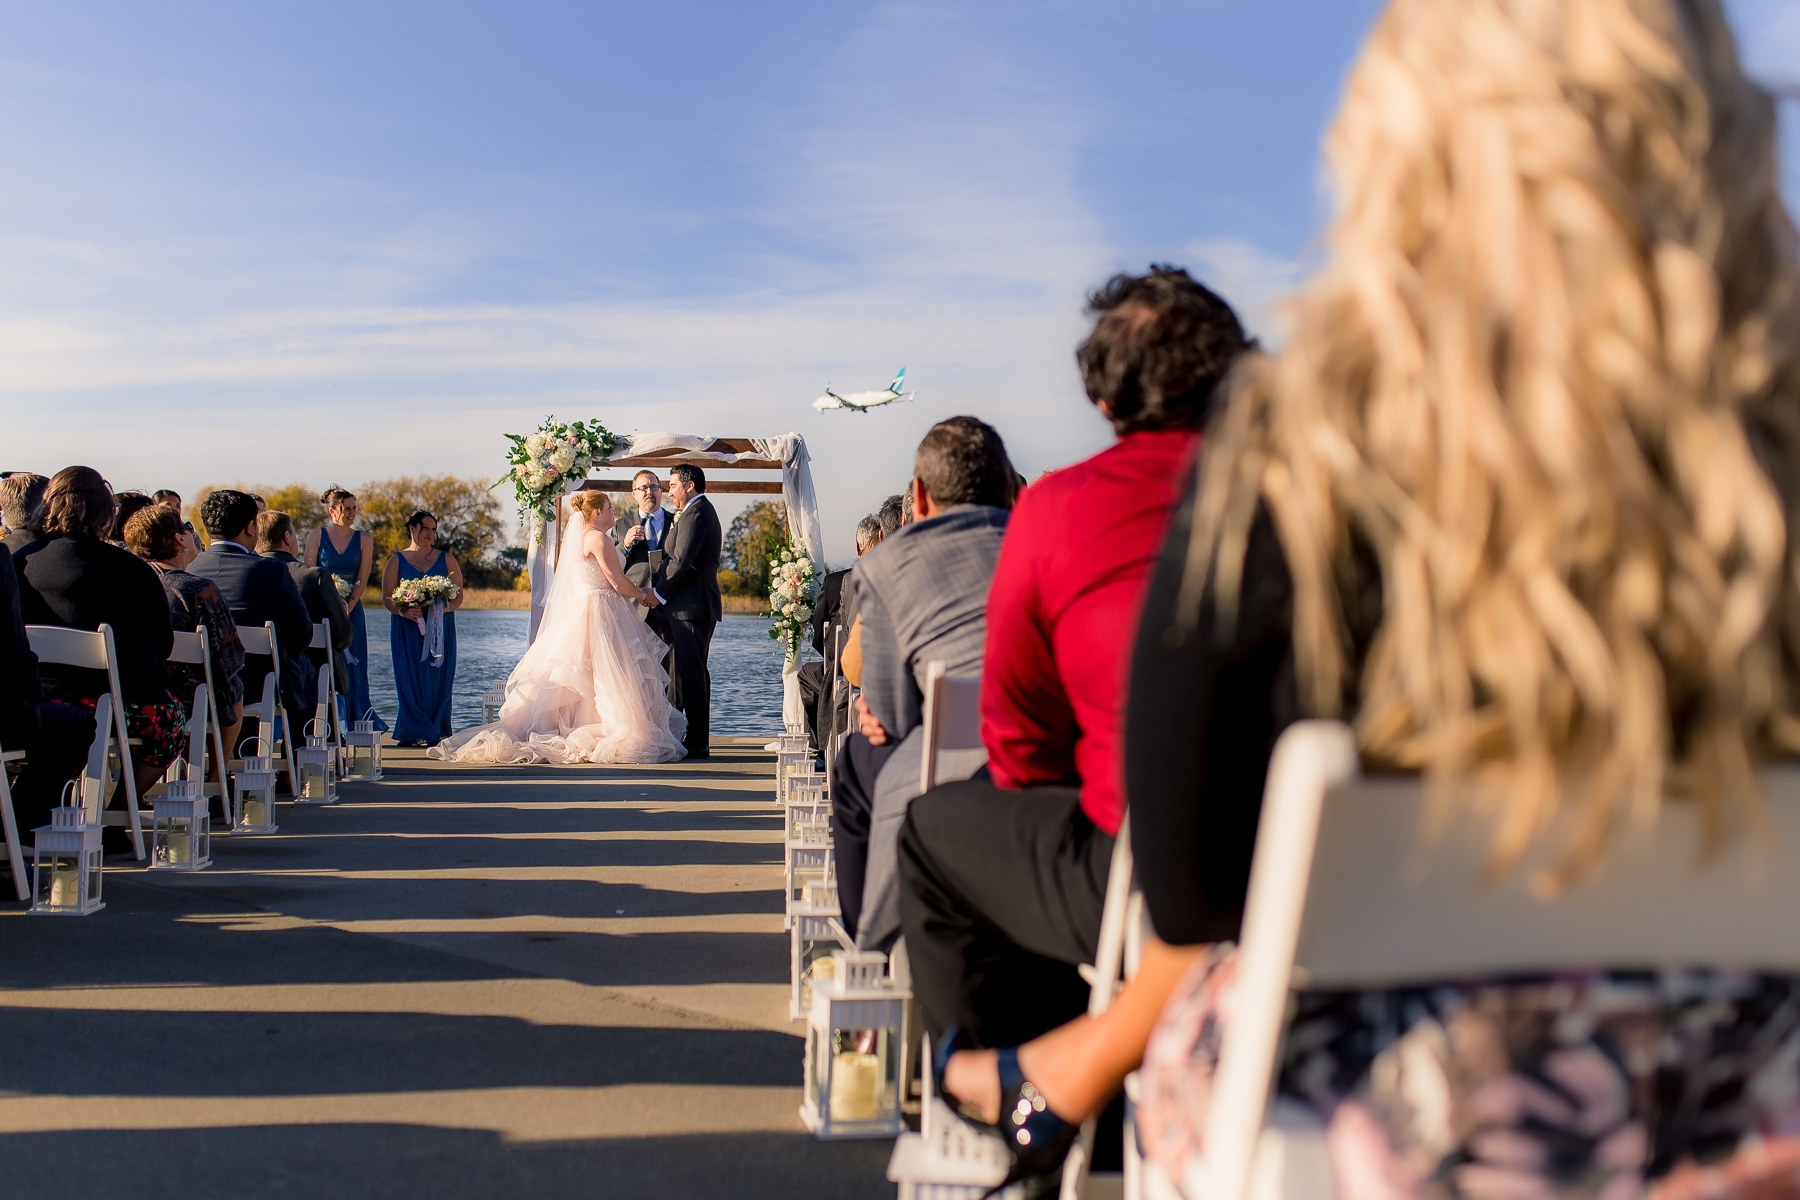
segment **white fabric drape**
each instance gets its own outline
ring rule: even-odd
[[[559,524],[555,521],[546,521],[535,513],[530,520],[530,535],[527,552],[527,569],[531,585],[531,600],[528,625],[528,644],[535,642],[554,579],[554,550]]]

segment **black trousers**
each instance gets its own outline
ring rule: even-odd
[[[911,803],[899,840],[900,912],[913,974],[913,990],[934,1041],[952,1024],[959,1025],[964,1046],[995,1049],[1022,1044],[1086,1012],[1090,988],[1075,969],[1095,956],[1114,839],[1094,826],[1080,808],[1078,787],[1050,785],[1009,792],[980,777],[937,787]]]
[[[850,734],[833,764],[832,814],[833,854],[838,879],[840,920],[847,932],[855,936],[863,899],[875,780],[899,743],[891,739],[882,746],[874,746],[859,732]]]
[[[687,716],[688,727],[684,745],[690,759],[709,755],[710,725],[710,676],[708,658],[716,622],[706,618],[670,617],[668,623],[673,662],[668,693],[671,704]]]
[[[832,721],[830,710],[830,686],[826,676],[827,666],[824,662],[815,660],[801,665],[798,672],[798,683],[802,698],[806,725],[810,743],[821,757],[829,751],[828,742],[831,729],[840,734],[849,727],[849,709],[847,695],[840,700],[835,726]]]
[[[17,744],[7,743],[7,750],[22,749],[27,753],[22,772],[11,785],[15,817],[28,869],[30,861],[31,831],[50,822],[50,810],[59,804],[65,784],[83,769],[95,732],[94,715],[83,707],[56,702],[38,703],[39,728],[36,736]]]

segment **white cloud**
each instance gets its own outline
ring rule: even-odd
[[[1287,328],[1280,304],[1296,287],[1300,279],[1299,263],[1271,253],[1249,241],[1227,238],[1198,240],[1187,250],[1201,278],[1235,307],[1249,331],[1270,348],[1278,348],[1286,340]]]

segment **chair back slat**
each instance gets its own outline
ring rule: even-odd
[[[1592,874],[1554,896],[1532,886],[1554,863],[1555,833],[1501,881],[1485,881],[1493,827],[1463,808],[1454,812],[1442,835],[1426,840],[1426,792],[1416,779],[1362,777],[1332,790],[1323,801],[1295,959],[1298,977],[1312,986],[1383,986],[1413,981],[1577,968],[1740,967],[1800,971],[1800,840],[1800,767],[1780,766],[1758,774],[1768,825],[1706,860],[1699,814],[1693,803],[1667,798],[1651,828],[1624,827]]]
[[[309,649],[330,649],[331,643],[329,627],[326,622],[321,621],[314,623],[312,636],[309,645]]]
[[[204,663],[206,656],[206,638],[203,630],[199,632],[175,631],[174,636],[174,643],[167,661],[177,663],[199,665]]]
[[[981,750],[980,677],[954,677],[947,675],[943,662],[934,660],[928,663],[924,702],[921,790],[929,790],[936,782],[938,756],[947,751]]]
[[[246,654],[268,656],[274,655],[274,637],[271,623],[260,626],[237,626],[239,637]]]
[[[42,663],[105,671],[108,666],[105,638],[102,632],[73,629],[59,626],[27,625],[26,628],[32,651]]]

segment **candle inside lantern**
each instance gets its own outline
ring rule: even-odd
[[[832,1076],[830,1103],[830,1116],[833,1121],[873,1121],[880,1117],[881,1065],[877,1055],[846,1051],[835,1054]]]
[[[181,864],[190,860],[191,836],[186,830],[172,830],[165,834],[164,844],[165,848],[165,861],[172,864]]]
[[[264,800],[254,798],[249,798],[244,801],[243,823],[253,826],[258,826],[265,823],[266,807]]]
[[[79,888],[79,875],[76,863],[58,859],[53,865],[50,904],[55,907],[78,907],[82,899]]]

